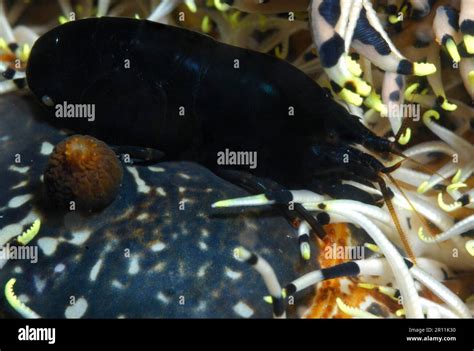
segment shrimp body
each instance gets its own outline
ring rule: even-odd
[[[384,152],[390,150],[392,143],[375,135],[361,124],[358,119],[332,100],[329,94],[302,72],[288,63],[268,55],[220,43],[210,37],[191,31],[144,20],[102,17],[73,21],[58,27],[40,37],[33,47],[27,69],[27,79],[30,89],[48,110],[49,120],[55,125],[97,137],[113,145],[131,145],[158,149],[163,152],[166,160],[189,160],[198,162],[213,170],[228,169],[246,170],[259,177],[271,178],[285,187],[305,187],[319,177],[316,172],[307,173],[306,168],[309,164],[319,164],[325,172],[329,166],[337,171],[343,164],[339,156],[352,144],[361,144],[373,150]],[[218,155],[227,151],[256,154],[257,160],[254,166],[219,162]],[[63,115],[70,105],[93,107],[94,118],[68,118]],[[330,148],[335,156],[329,162],[318,153],[321,147]],[[334,173],[347,176],[354,172],[346,165],[343,171]],[[380,170],[369,166],[375,173]]]

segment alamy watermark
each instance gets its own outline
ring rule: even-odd
[[[334,244],[326,246],[324,249],[324,259],[334,259],[355,260],[361,260],[365,258],[365,248],[362,246],[344,246],[338,245]]]
[[[69,104],[66,100],[61,104],[55,104],[55,111],[56,109],[55,116],[58,118],[87,118],[88,122],[93,122],[95,119],[95,104]]]
[[[387,108],[387,117],[403,118],[404,117],[413,119],[414,122],[418,122],[421,117],[421,110],[419,104],[401,104],[389,102]]]
[[[45,328],[31,327],[27,325],[23,328],[18,328],[18,341],[46,341],[50,344],[55,344],[56,336],[56,328]]]
[[[225,151],[221,151],[217,153],[217,165],[242,165],[247,166],[251,169],[255,169],[257,166],[257,151],[232,151],[226,148]]]
[[[32,263],[38,263],[38,246],[11,246],[8,243],[0,249],[0,260],[28,260]]]

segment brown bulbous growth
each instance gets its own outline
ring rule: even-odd
[[[122,167],[114,152],[103,142],[90,136],[74,135],[56,145],[49,159],[44,172],[44,182],[48,195],[58,206],[70,208],[71,200],[75,202],[76,208],[85,211],[95,211],[103,208],[112,202],[118,193],[123,175]]]

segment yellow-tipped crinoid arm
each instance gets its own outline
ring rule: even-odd
[[[33,319],[41,318],[39,315],[23,303],[16,295],[13,289],[16,282],[16,278],[12,278],[6,283],[4,291],[5,297],[10,306],[24,318]]]
[[[17,237],[17,241],[22,245],[27,245],[30,241],[34,239],[39,232],[41,225],[41,221],[40,219],[36,219],[30,227],[30,228]]]

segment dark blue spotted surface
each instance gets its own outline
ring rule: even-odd
[[[233,259],[233,248],[243,244],[267,259],[275,269],[281,283],[285,284],[315,267],[301,263],[294,231],[282,217],[268,209],[257,211],[219,211],[211,209],[211,204],[217,200],[246,195],[244,191],[216,176],[207,169],[192,163],[160,163],[151,167],[125,166],[123,185],[117,199],[103,212],[88,216],[75,212],[62,213],[50,208],[42,190],[41,174],[52,146],[67,136],[35,118],[42,114],[31,99],[11,95],[0,99],[0,245],[4,244],[27,227],[37,218],[41,218],[42,226],[39,235],[28,245],[38,248],[38,263],[32,263],[27,260],[0,261],[0,310],[3,315],[19,316],[6,302],[3,289],[9,278],[16,277],[15,293],[32,309],[42,317],[80,317],[84,318],[151,317],[271,317],[271,307],[261,299],[267,293],[261,277],[251,268]],[[21,163],[14,163],[17,155],[21,157]]]

